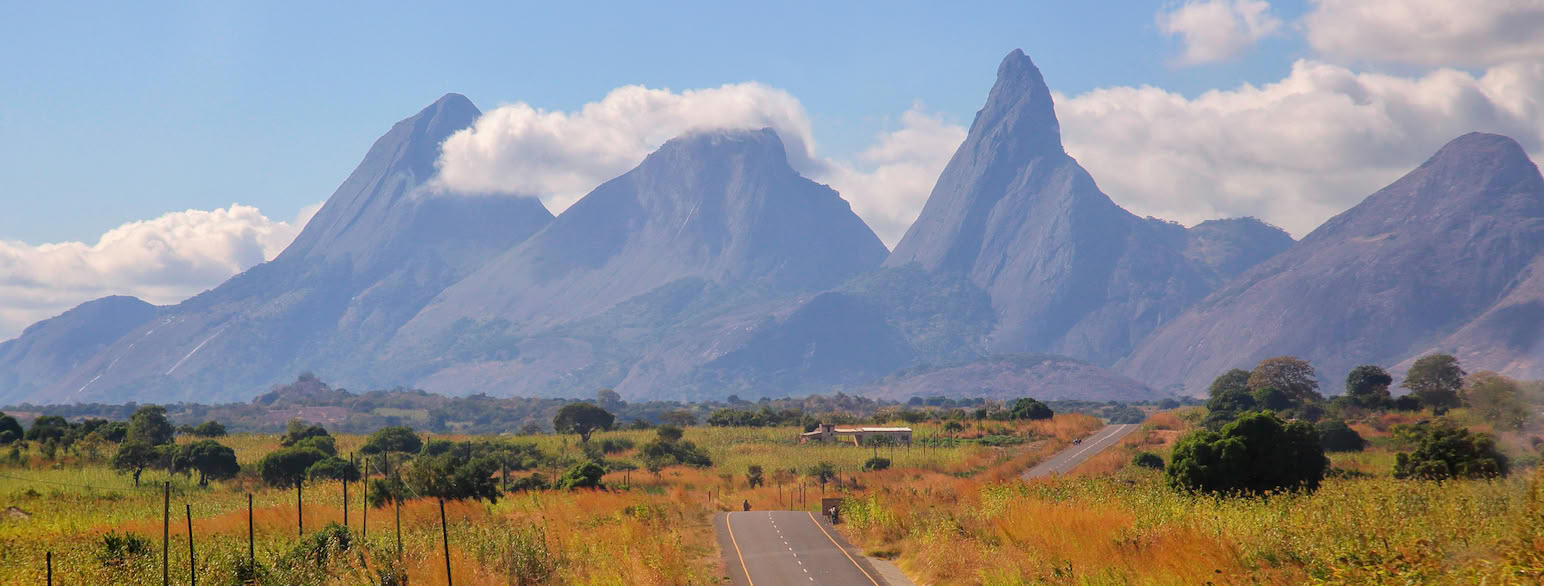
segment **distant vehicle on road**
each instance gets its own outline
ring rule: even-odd
[[[1075,439],[1073,443],[1076,445],[1080,444],[1081,443],[1081,439]]]

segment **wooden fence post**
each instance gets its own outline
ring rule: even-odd
[[[254,535],[253,512],[253,495],[249,492],[248,497],[249,527],[249,569],[255,572],[255,554]]]
[[[188,535],[190,578],[191,586],[196,586],[197,581],[196,564],[196,559],[194,545],[193,529],[191,515],[191,505],[185,502],[185,511],[187,519]]]
[[[168,547],[169,537],[169,481],[164,483],[163,496],[163,586],[169,586],[169,551]]]
[[[51,563],[52,552],[49,550],[46,554],[47,584],[50,586],[52,585],[52,561]]]
[[[304,537],[303,524],[303,504],[302,489],[303,479],[297,479],[297,521],[298,535],[303,538]]]
[[[367,538],[368,526],[369,494],[368,471],[368,464],[366,459],[366,477],[362,484],[363,489],[362,494],[362,510],[361,539]]]
[[[444,499],[440,497],[439,504],[442,526],[442,541],[444,549],[444,554],[446,566],[446,570],[447,586],[452,586],[451,563],[448,542],[448,532],[444,508]]]
[[[395,502],[395,526],[397,550],[398,558],[400,559],[402,555],[402,545],[400,529],[400,495],[394,495],[393,501]]]
[[[343,481],[343,524],[346,530],[348,526],[348,487],[349,481],[346,472]],[[348,460],[350,468],[354,470],[354,454],[351,452]]]

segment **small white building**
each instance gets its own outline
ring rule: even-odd
[[[829,442],[846,441],[850,440],[857,445],[865,445],[865,439],[890,438],[897,442],[909,445],[911,443],[912,429],[908,427],[837,427],[832,424],[820,424],[818,429],[800,434],[800,444],[812,441]]]

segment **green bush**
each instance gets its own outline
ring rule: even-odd
[[[1143,451],[1135,455],[1132,460],[1132,464],[1138,467],[1162,470],[1165,468],[1163,458],[1156,453]]]
[[[1416,448],[1410,453],[1398,452],[1393,476],[1402,479],[1411,478],[1431,480],[1441,480],[1453,478],[1491,478],[1507,475],[1509,461],[1497,450],[1494,436],[1483,433],[1472,433],[1467,429],[1457,427],[1449,422],[1444,421],[1436,424],[1419,426],[1416,432]]]
[[[557,489],[591,488],[601,486],[601,480],[605,472],[604,467],[595,461],[588,461],[575,465],[566,471],[562,478],[557,481]]]
[[[323,480],[346,481],[352,482],[360,479],[361,475],[358,467],[346,460],[334,456],[319,461],[308,467],[306,475],[311,481]]]
[[[145,556],[151,553],[153,549],[151,542],[147,539],[131,532],[127,532],[120,534],[115,531],[109,531],[98,540],[96,556],[99,562],[106,566],[121,566],[129,564],[132,558]]]
[[[1220,432],[1205,430],[1194,432],[1180,439],[1174,448],[1170,464],[1165,471],[1169,484],[1176,489],[1211,493],[1255,495],[1281,490],[1316,490],[1329,464],[1312,425],[1302,421],[1284,422],[1271,412],[1250,412],[1225,425]]]
[[[891,466],[891,460],[881,457],[874,457],[867,460],[864,464],[863,468],[867,471],[885,470]]]
[[[1344,421],[1333,420],[1319,422],[1316,427],[1320,443],[1326,452],[1349,452],[1362,451],[1366,445],[1366,441],[1353,429],[1348,426]]]

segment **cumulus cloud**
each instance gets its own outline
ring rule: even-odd
[[[669,139],[693,130],[774,128],[784,142],[792,166],[806,173],[821,171],[821,161],[816,159],[809,119],[800,102],[786,92],[757,83],[743,83],[681,92],[630,85],[614,89],[598,102],[587,103],[575,112],[547,111],[522,103],[506,104],[486,113],[470,128],[456,133],[443,143],[436,186],[452,191],[475,193],[501,193],[540,197],[549,208],[557,213],[596,186],[635,167],[650,152]]]
[[[1180,65],[1195,65],[1227,60],[1238,57],[1262,39],[1275,33],[1282,27],[1282,21],[1270,14],[1270,3],[1263,0],[1189,0],[1169,11],[1159,12],[1155,18],[1159,30],[1167,35],[1180,37],[1184,46],[1184,51],[1177,61]]]
[[[839,191],[887,246],[892,248],[917,217],[939,175],[966,136],[966,128],[946,122],[941,116],[926,114],[918,103],[901,115],[901,129],[879,134],[872,146],[859,153],[855,162],[831,160],[824,175],[817,177]]]
[[[190,210],[168,213],[154,219],[128,223],[104,233],[95,244],[68,242],[32,245],[23,242],[0,241],[0,340],[13,337],[29,324],[50,317],[88,300],[114,294],[131,295],[156,304],[174,303],[211,287],[256,264],[273,258],[286,247],[321,204],[308,206],[291,222],[271,220],[254,207],[234,204],[214,211]]]
[[[1544,63],[1515,63],[1493,67],[1480,76],[1450,69],[1439,69],[1415,78],[1352,71],[1342,66],[1304,60],[1295,63],[1288,77],[1271,84],[1208,92],[1192,99],[1154,87],[1121,87],[1095,90],[1072,98],[1056,96],[1066,149],[1089,169],[1106,193],[1132,211],[1190,223],[1218,216],[1255,215],[1301,235],[1418,165],[1448,140],[1474,130],[1510,135],[1537,157],[1544,140]]]
[[[1449,0],[1316,0],[1313,9],[1302,19],[1308,42],[1316,50],[1328,56],[1354,60],[1425,65],[1486,67],[1511,61],[1544,59],[1544,0],[1493,0],[1464,2]]]

